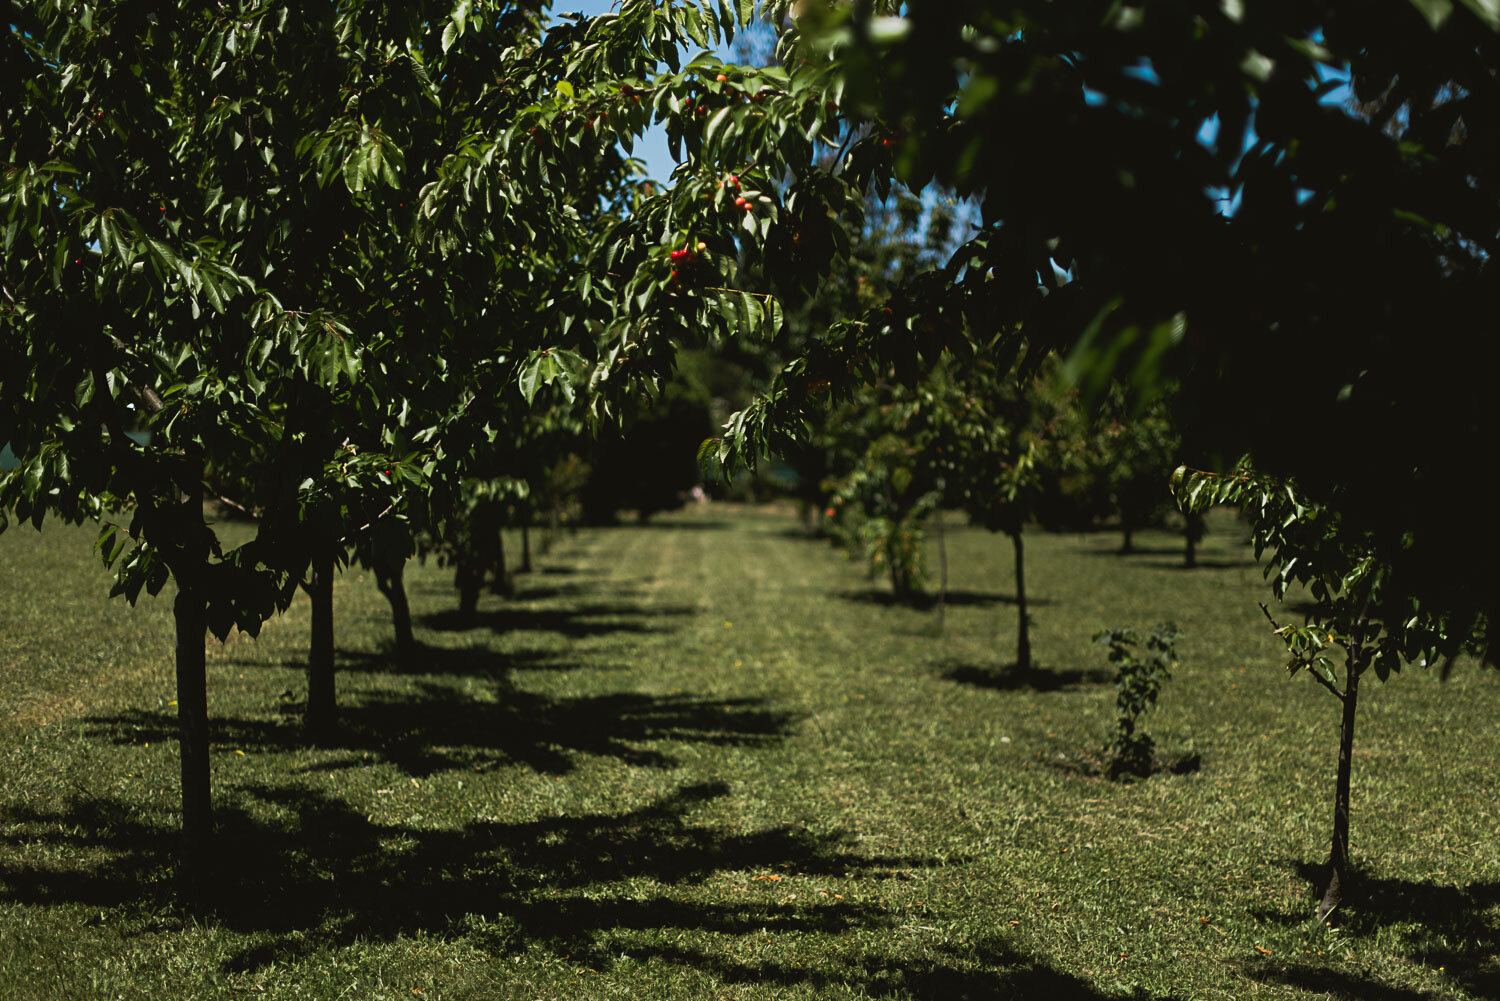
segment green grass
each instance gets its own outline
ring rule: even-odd
[[[1115,557],[1116,536],[1029,535],[1035,652],[1044,673],[1019,683],[1006,675],[1016,628],[1007,540],[965,528],[948,533],[954,602],[939,636],[931,612],[888,605],[860,569],[825,544],[797,538],[790,515],[715,506],[648,526],[582,532],[558,543],[510,601],[486,595],[478,629],[452,629],[450,575],[431,565],[408,572],[424,657],[403,667],[390,660],[384,603],[368,577],[350,570],[336,588],[342,732],[329,747],[304,747],[297,726],[308,608],[301,600],[257,640],[212,647],[209,675],[221,865],[212,913],[187,917],[171,901],[176,785],[169,601],[110,602],[85,529],[9,530],[0,544],[0,997],[27,998],[923,998],[1485,998],[1500,992],[1500,844],[1493,772],[1500,675],[1462,664],[1448,683],[1415,668],[1366,692],[1356,753],[1352,847],[1368,892],[1333,930],[1311,923],[1316,867],[1327,855],[1337,704],[1305,679],[1287,680],[1255,600],[1267,594],[1232,519],[1216,520],[1197,571],[1181,571],[1177,539],[1145,532],[1140,556]],[[1146,725],[1163,753],[1201,754],[1199,772],[1112,785],[1071,768],[1106,742],[1114,697],[1094,631],[1165,618],[1182,625],[1181,666]]]

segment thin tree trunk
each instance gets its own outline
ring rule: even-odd
[[[1013,544],[1018,616],[1017,668],[1022,671],[1031,671],[1032,661],[1024,570],[1024,548],[1021,529],[1010,533]]]
[[[946,552],[944,520],[941,505],[935,510],[935,525],[937,537],[940,573],[939,580],[939,591],[937,609],[937,626],[939,633],[945,629],[945,609],[948,584],[948,565]]]
[[[1120,554],[1125,555],[1134,553],[1133,538],[1133,524],[1129,517],[1122,512],[1122,519],[1123,539]]]
[[[495,534],[495,546],[493,559],[491,589],[492,594],[507,596],[513,594],[513,587],[506,566],[505,546],[502,531],[497,530]]]
[[[550,508],[548,516],[548,523],[543,535],[540,551],[542,555],[546,555],[550,552],[555,538],[559,532],[560,520],[560,514],[559,505],[554,503]]]
[[[908,599],[911,591],[910,581],[898,558],[898,548],[894,536],[887,543],[887,555],[890,571],[893,595],[897,601],[904,602]]]
[[[1320,921],[1326,921],[1329,915],[1341,904],[1349,883],[1349,821],[1351,776],[1360,666],[1352,663],[1348,665],[1348,674],[1344,692],[1335,798],[1333,831],[1330,856],[1330,881],[1317,912]]]
[[[1190,513],[1186,516],[1185,533],[1185,543],[1184,564],[1185,568],[1196,568],[1196,546],[1202,534],[1202,514]]]
[[[207,884],[205,868],[209,858],[212,829],[209,754],[209,735],[206,705],[206,613],[204,596],[196,587],[179,579],[174,605],[175,633],[175,658],[181,775],[183,849],[182,886],[187,899],[195,904],[201,901]]]
[[[461,623],[466,626],[471,626],[477,621],[477,608],[484,580],[485,568],[471,557],[464,556],[458,566],[455,581],[460,593],[459,614]]]
[[[391,607],[396,647],[399,656],[410,652],[415,645],[409,605],[404,586],[404,559],[387,563],[376,560],[375,571],[377,587],[386,598]]]
[[[311,581],[308,589],[311,599],[311,634],[307,674],[308,694],[304,723],[309,736],[324,737],[332,728],[336,715],[336,708],[332,598],[334,558],[331,548],[319,552],[314,556]]]
[[[520,526],[521,534],[522,554],[519,572],[529,573],[533,572],[530,532],[530,519],[526,518]]]

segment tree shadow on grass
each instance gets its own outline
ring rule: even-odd
[[[1053,669],[1034,665],[1026,670],[1013,663],[1002,666],[975,665],[956,661],[941,661],[936,665],[942,678],[967,685],[1001,691],[1027,690],[1041,692],[1072,690],[1090,686],[1111,684],[1115,681],[1113,673],[1105,669]]]
[[[658,633],[671,631],[674,627],[663,620],[696,615],[695,607],[678,605],[590,604],[562,609],[532,609],[510,605],[481,611],[472,617],[464,617],[455,609],[424,615],[418,620],[424,627],[438,631],[467,631],[473,629],[486,629],[497,634],[525,630],[553,632],[573,638],[621,632],[636,633]]]
[[[935,593],[918,593],[905,598],[899,598],[889,591],[875,588],[841,591],[836,595],[844,601],[885,606],[898,606],[924,610],[936,608],[939,596]],[[944,602],[951,607],[1009,605],[1015,605],[1017,599],[1012,595],[995,592],[958,589],[948,591]],[[1053,600],[1028,597],[1028,606],[1044,607],[1055,604]]]
[[[465,943],[484,953],[503,956],[539,946],[575,964],[606,973],[625,956],[737,984],[850,990],[869,997],[954,1001],[1012,998],[1124,1001],[990,937],[956,944],[939,938],[912,959],[908,912],[886,902],[885,884],[909,870],[946,864],[930,857],[865,852],[841,831],[814,831],[794,824],[752,831],[693,819],[694,810],[730,793],[722,782],[688,785],[634,809],[504,822],[482,818],[439,829],[384,818],[319,790],[257,784],[231,786],[218,812],[210,901],[193,919],[175,915],[165,874],[174,863],[175,836],[168,815],[151,816],[120,800],[75,801],[53,812],[27,807],[9,812],[0,848],[44,848],[48,858],[68,857],[75,868],[0,861],[0,900],[29,905],[83,904],[138,915],[166,935],[205,919],[232,934],[223,968],[228,975],[248,973],[354,944],[427,936]],[[755,952],[775,959],[737,958],[737,945],[771,943]],[[832,879],[848,893],[848,901],[811,889]],[[839,938],[836,949],[809,948],[814,936]]]
[[[560,671],[587,670],[605,672],[621,670],[627,665],[613,663],[581,662],[566,649],[542,648],[497,650],[485,645],[454,647],[438,646],[417,642],[408,650],[399,650],[393,641],[386,641],[374,650],[335,649],[335,666],[338,673],[436,677],[466,677],[502,681],[514,671]],[[222,662],[239,667],[305,670],[308,664],[305,655],[273,661],[248,658],[227,658]]]
[[[481,937],[491,951],[510,951],[535,943],[603,968],[617,955],[605,943],[622,929],[677,929],[728,934],[830,932],[892,923],[886,908],[821,898],[793,909],[752,882],[754,872],[772,871],[781,881],[807,875],[876,880],[893,877],[894,870],[937,864],[932,859],[857,853],[846,834],[786,826],[749,832],[689,820],[690,811],[729,792],[721,782],[686,786],[637,809],[513,822],[475,820],[453,830],[376,820],[347,801],[316,790],[251,784],[230,787],[217,814],[210,919],[258,940],[229,961],[230,970],[247,970],[355,941],[425,934]],[[175,861],[176,832],[122,801],[77,801],[55,813],[24,808],[10,812],[1,845],[48,845],[54,852],[90,855],[97,865],[68,872],[49,865],[0,865],[0,899],[27,904],[58,903],[158,908],[171,902],[161,876]],[[743,899],[698,903],[666,888],[695,886],[721,873],[743,873]]]
[[[1257,567],[1257,563],[1251,558],[1229,559],[1198,558],[1193,566],[1188,566],[1181,558],[1175,561],[1155,560],[1142,562],[1137,565],[1158,569],[1191,572],[1195,570],[1217,570],[1248,569]]]
[[[877,955],[870,950],[835,968],[786,963],[737,963],[721,954],[669,948],[652,951],[675,964],[706,971],[731,984],[776,985],[787,988],[811,986],[821,991],[856,988],[859,996],[937,1001],[1148,1001],[1169,1001],[1164,997],[1137,991],[1128,995],[1109,994],[1083,979],[1058,970],[1018,950],[997,937],[989,936],[961,945],[941,943],[922,949],[928,957],[914,959],[893,948],[894,955]]]
[[[1148,556],[1178,556],[1180,561],[1184,551],[1184,546],[1180,544],[1175,546],[1144,546],[1138,545],[1127,551],[1119,548],[1102,548],[1091,546],[1085,546],[1075,547],[1074,552],[1084,555],[1099,556],[1103,557],[1110,556],[1126,559]]]
[[[323,748],[348,754],[316,767],[324,772],[385,761],[418,778],[451,769],[487,769],[516,763],[541,773],[560,775],[572,771],[582,757],[605,757],[642,767],[669,768],[678,764],[671,745],[693,744],[731,747],[764,746],[790,734],[794,716],[769,709],[762,699],[712,699],[683,695],[657,696],[631,692],[558,698],[522,691],[500,683],[476,695],[469,686],[419,681],[411,691],[368,693],[343,702],[334,730],[319,742]],[[307,746],[297,705],[289,703],[282,718],[214,718],[209,722],[212,742],[250,752],[290,751]],[[124,744],[176,739],[177,722],[169,713],[139,710],[88,720],[90,736]]]
[[[1286,985],[1336,1001],[1433,1001],[1435,994],[1390,986],[1346,970],[1302,964],[1278,964],[1268,961],[1249,968],[1247,972],[1251,978],[1262,982]]]
[[[650,531],[659,530],[682,531],[711,531],[724,530],[731,527],[731,523],[725,520],[691,516],[664,517],[656,515],[645,521],[635,519],[623,520],[608,528],[626,531]]]
[[[1430,969],[1441,970],[1450,981],[1476,997],[1500,999],[1500,881],[1475,882],[1461,887],[1409,880],[1378,878],[1358,873],[1340,908],[1332,916],[1343,938],[1381,938],[1387,947]],[[1427,995],[1366,980],[1345,971],[1306,964],[1287,966],[1264,963],[1249,972],[1252,977],[1330,992],[1333,996],[1384,1001],[1414,1001]],[[1259,917],[1297,926],[1311,920],[1315,899],[1327,884],[1328,865],[1295,861],[1289,867],[1310,885],[1305,911],[1266,913]]]

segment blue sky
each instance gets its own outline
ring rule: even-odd
[[[645,162],[647,174],[654,180],[663,181],[668,179],[675,165],[667,146],[665,130],[654,126],[636,145],[634,155]],[[577,12],[592,17],[609,11],[618,4],[607,0],[554,0],[553,9],[554,14]],[[1343,105],[1350,95],[1348,85],[1335,89],[1322,99],[1325,104]],[[1215,141],[1218,129],[1217,118],[1207,121],[1200,133],[1200,141],[1209,146]],[[1320,77],[1325,80],[1336,77],[1347,78],[1347,72],[1340,73],[1325,67],[1319,67]],[[1224,207],[1227,213],[1232,214],[1238,201],[1232,201]],[[1246,149],[1254,143],[1253,131],[1245,139]],[[728,46],[721,46],[718,50],[721,56],[728,57]],[[1154,77],[1154,73],[1148,68],[1143,68],[1144,78]]]
[[[665,129],[653,126],[635,146],[633,155],[645,162],[647,174],[654,180],[665,182],[669,177],[675,165],[668,149]],[[554,0],[552,9],[554,14],[571,13],[581,13],[590,17],[609,12],[614,5],[608,0]],[[727,47],[720,47],[720,54],[727,57],[728,53]]]

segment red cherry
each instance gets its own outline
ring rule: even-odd
[[[743,197],[736,197],[734,204],[738,207],[743,208],[747,208],[749,204],[747,200]]]
[[[733,186],[737,186],[741,183],[737,175],[730,175],[727,179],[727,183]]]
[[[726,74],[721,73],[716,76],[716,81],[722,83],[727,82],[728,78]]]

